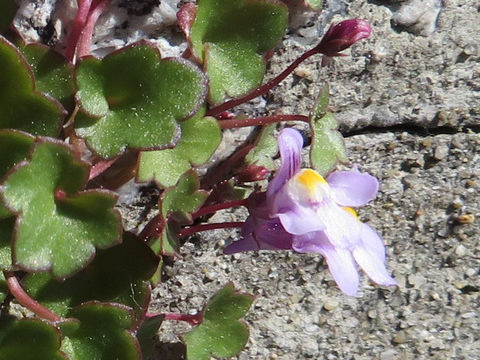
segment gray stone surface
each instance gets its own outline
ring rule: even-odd
[[[352,162],[381,179],[381,190],[375,202],[359,211],[360,217],[381,232],[387,246],[388,266],[399,283],[397,288],[383,289],[373,285],[364,277],[360,295],[356,298],[346,297],[337,289],[320,255],[302,255],[289,252],[264,252],[223,256],[222,247],[239,236],[236,231],[217,231],[194,237],[182,248],[181,259],[165,267],[165,282],[155,289],[151,311],[195,313],[225,283],[232,280],[240,290],[254,294],[257,298],[247,318],[251,331],[249,343],[238,359],[403,359],[477,359],[480,353],[478,309],[480,305],[479,257],[480,123],[480,21],[478,0],[396,1],[330,0],[323,14],[303,13],[294,18],[295,25],[273,56],[268,77],[282,70],[302,52],[317,42],[326,23],[352,17],[363,17],[373,24],[373,38],[354,46],[349,57],[333,59],[327,67],[321,68],[319,58],[309,60],[268,96],[241,110],[251,114],[264,114],[265,110],[307,114],[322,81],[329,81],[332,95],[331,109],[342,123]],[[141,1],[113,1],[111,12],[100,20],[105,26],[97,30],[95,47],[100,54],[145,36],[159,44],[165,53],[180,54],[185,47],[172,23],[173,10],[178,1],[162,1],[162,6],[150,9],[157,15],[142,14]],[[57,11],[50,17],[55,0],[24,1],[16,24],[33,40],[48,42],[62,49],[66,36],[65,20],[71,18],[71,11]],[[122,210],[129,220],[128,227],[143,224],[152,214],[159,191],[149,188],[130,197],[126,190]],[[179,355],[170,357],[160,356],[164,348],[182,350],[178,336],[190,329],[183,323],[166,322],[162,327],[157,359],[179,359]],[[216,214],[210,221],[229,221],[243,219],[248,215],[240,209]],[[59,6],[72,7],[73,0],[58,0]]]
[[[279,109],[283,112],[307,114],[317,93],[319,82],[328,81],[331,86],[332,100],[331,107],[342,124],[342,129],[347,132],[368,127],[388,127],[398,125],[414,125],[420,127],[431,127],[446,126],[451,128],[478,126],[480,122],[480,19],[477,0],[445,0],[437,20],[437,30],[427,36],[416,35],[396,26],[392,27],[392,20],[401,18],[402,8],[387,1],[358,1],[350,2],[345,12],[333,17],[333,21],[339,21],[345,18],[358,17],[367,19],[372,23],[373,33],[370,39],[355,46],[351,52],[351,57],[334,59],[327,67],[322,68],[319,59],[307,60],[300,68],[301,75],[285,80],[270,98],[270,109]],[[272,60],[272,70],[277,73],[295,59],[298,54],[316,43],[317,30],[314,24],[309,30],[287,36],[284,47],[278,50]],[[431,0],[420,6],[417,1],[410,1],[407,5],[425,8]],[[426,12],[436,13],[439,8],[432,7]]]

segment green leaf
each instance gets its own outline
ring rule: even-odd
[[[182,134],[181,138],[175,148],[157,151],[141,152],[139,158],[137,180],[143,182],[151,181],[153,179],[163,187],[167,187],[174,186],[178,181],[181,175],[194,166],[199,166],[209,160],[220,143],[221,139],[221,132],[217,120],[211,117],[204,117],[204,110],[198,112],[195,116],[185,121],[181,124]]]
[[[79,159],[72,149],[62,142],[46,138],[38,138],[34,145],[30,160],[21,164],[6,179],[0,187],[5,203],[9,209],[17,214],[16,227],[13,240],[14,264],[28,271],[42,271],[49,270],[55,278],[62,279],[80,270],[91,260],[95,253],[95,248],[107,248],[119,242],[121,234],[120,216],[113,208],[117,199],[111,192],[100,190],[90,190],[79,192],[84,186],[88,177],[89,169],[88,165]]]
[[[87,143],[95,152],[104,157],[113,157],[123,152],[126,147],[160,149],[174,146],[178,141],[180,129],[178,122],[192,115],[199,107],[204,100],[206,89],[204,74],[191,63],[182,59],[161,59],[158,50],[144,43],[138,43],[119,51],[108,55],[102,60],[91,57],[85,58],[78,65],[76,79],[78,88],[77,97],[82,113],[74,120],[77,134],[86,139]]]
[[[321,118],[326,115],[327,111],[328,111],[329,99],[329,87],[328,83],[325,83],[320,90],[319,94],[316,101],[314,105],[314,108],[310,115],[311,118],[317,119]]]
[[[65,337],[62,343],[62,349],[68,356],[70,360],[141,360],[141,352],[138,342],[131,332],[133,324],[133,316],[129,308],[119,304],[114,304],[94,302],[90,302],[73,309],[69,315],[79,320],[62,323],[62,332]]]
[[[209,79],[210,91],[209,95],[211,103],[218,103],[222,101],[228,96],[237,97],[249,92],[261,83],[265,71],[266,63],[263,55],[274,47],[281,39],[286,29],[288,17],[287,7],[282,3],[272,0],[198,0],[195,19],[190,32],[190,39],[192,53],[203,62]]]
[[[240,294],[235,292],[233,284],[229,283],[221,291],[210,300],[203,313],[203,322],[190,332],[184,336],[184,341],[187,346],[187,356],[189,360],[209,360],[211,356],[220,357],[231,357],[237,355],[244,347],[248,339],[249,333],[247,325],[237,320],[246,314],[253,301],[253,297],[247,294]]]
[[[319,11],[323,9],[324,0],[305,0],[305,3],[314,10],[315,10]]]
[[[14,18],[17,11],[17,5],[16,5],[14,0],[2,0],[0,3],[0,33],[3,33],[8,30]]]
[[[341,133],[337,131],[339,124],[332,114],[327,112],[328,102],[328,84],[323,88],[316,102],[315,107],[310,116],[310,124],[312,131],[312,142],[310,152],[310,158],[312,167],[317,170],[320,174],[325,175],[339,162],[344,162],[347,160],[345,144]]]
[[[15,217],[9,217],[11,218],[0,219],[0,270],[8,270],[12,269],[11,239],[15,221]]]
[[[63,317],[67,316],[70,309],[90,300],[98,300],[104,302],[112,302],[124,304],[132,308],[138,321],[143,316],[147,309],[150,298],[150,291],[149,280],[158,265],[158,258],[145,243],[132,234],[125,232],[122,244],[105,250],[98,251],[97,256],[87,268],[63,282],[58,282],[47,273],[36,273],[27,275],[22,282],[24,288],[30,296],[55,313]]]
[[[263,128],[261,134],[259,135],[255,145],[253,149],[249,151],[249,152],[245,158],[246,163],[250,165],[254,164],[258,166],[262,166],[269,170],[273,170],[275,166],[273,158],[278,152],[278,147],[276,139],[274,132],[276,128],[276,124],[272,124]]]
[[[163,262],[163,257],[161,253],[160,255],[161,246],[161,242],[160,241],[160,246],[158,250],[157,251],[153,250],[153,247],[151,247],[153,251],[157,254],[160,254],[158,257],[160,261],[154,274],[151,276],[150,281],[151,285],[154,287],[159,284],[162,280]]]
[[[15,46],[2,37],[0,37],[0,76],[0,128],[9,128],[21,130],[37,135],[43,135],[55,137],[60,131],[64,114],[64,110],[60,103],[50,97],[39,92],[35,88],[33,74],[31,69],[22,55]]]
[[[153,251],[158,254],[173,255],[177,253],[179,248],[179,240],[177,235],[180,230],[180,225],[192,224],[193,220],[191,214],[199,209],[205,202],[209,194],[207,191],[199,190],[199,180],[197,175],[193,170],[189,170],[179,180],[176,186],[168,189],[163,193],[159,203],[160,212],[166,225],[163,229],[161,234],[155,239],[150,239],[150,245]],[[155,279],[151,280],[155,283],[159,280],[159,274],[156,274]]]
[[[22,132],[11,130],[0,130],[0,179],[2,179],[8,172],[11,169],[17,164],[26,159],[29,150],[35,139],[30,135]],[[0,219],[11,216],[11,212],[0,202]]]
[[[0,271],[0,303],[3,303],[9,291],[7,286],[5,278],[2,271]],[[0,319],[1,321],[1,317]]]
[[[199,180],[197,175],[193,170],[189,171],[181,177],[176,186],[165,191],[160,201],[162,214],[165,219],[172,217],[177,223],[184,224],[189,224],[192,222],[191,213],[199,209],[208,197],[208,192],[203,190],[199,190]]]
[[[60,345],[60,335],[57,329],[43,321],[35,319],[23,319],[18,321],[14,320],[0,327],[0,360],[63,360],[68,359],[59,351]]]
[[[36,89],[50,95],[60,101],[65,108],[73,111],[74,101],[75,86],[73,78],[73,65],[66,60],[67,59],[49,47],[41,44],[27,44],[29,45],[20,44],[19,48],[32,68],[35,78]]]
[[[153,317],[147,318],[143,321],[136,335],[141,347],[143,358],[143,360],[149,359],[152,353],[155,344],[155,340],[157,336],[158,330],[163,320],[163,315],[159,315]]]

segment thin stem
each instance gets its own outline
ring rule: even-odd
[[[246,199],[242,199],[240,200],[235,200],[227,202],[211,205],[202,207],[202,208],[192,214],[192,218],[194,219],[202,216],[208,214],[216,212],[216,211],[240,206],[245,206],[247,201]]]
[[[320,52],[319,51],[318,47],[316,47],[311,49],[303,54],[298,58],[289,66],[285,70],[272,80],[261,86],[260,86],[250,93],[243,96],[239,98],[230,100],[211,109],[207,111],[206,116],[215,116],[220,113],[224,111],[246,102],[267,92],[277,85],[283,80],[299,65],[308,58]]]
[[[230,228],[238,228],[243,226],[245,222],[226,222],[222,223],[210,223],[197,225],[186,228],[182,230],[177,234],[180,238],[184,237],[189,236],[198,232],[206,231],[210,230]]]
[[[279,115],[255,118],[237,119],[223,120],[219,121],[220,128],[223,129],[237,128],[241,127],[256,126],[260,126],[283,121],[298,121],[309,122],[309,117],[304,115]]]
[[[82,31],[78,39],[77,48],[77,59],[82,57],[90,54],[90,49],[95,25],[98,19],[108,6],[112,0],[100,0],[96,2],[94,9],[90,13]]]
[[[77,0],[78,10],[68,37],[65,53],[66,58],[71,62],[73,62],[75,55],[75,51],[77,47],[77,43],[83,29],[87,20],[90,9],[93,0]]]
[[[147,318],[155,317],[161,315],[165,318],[163,319],[165,320],[184,321],[189,323],[189,324],[193,326],[197,325],[203,321],[203,315],[202,313],[198,313],[194,315],[187,314],[171,313],[161,313],[157,314],[153,313],[148,313],[147,312],[146,317]]]
[[[58,315],[49,310],[33,299],[27,294],[21,286],[17,278],[13,272],[9,271],[3,271],[7,284],[7,285],[11,293],[20,304],[34,313],[38,316],[49,321],[53,322],[57,322],[63,319]]]

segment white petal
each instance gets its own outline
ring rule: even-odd
[[[381,244],[381,251],[378,241],[380,239],[376,233],[366,225],[364,223],[364,226],[369,228],[371,231],[362,232],[362,242],[353,249],[352,253],[357,263],[374,282],[381,285],[388,286],[396,285],[396,281],[388,274],[384,261],[385,257],[383,244]]]
[[[350,296],[356,296],[359,285],[359,275],[350,251],[345,249],[341,249],[330,246],[322,249],[322,253],[325,257],[330,271],[340,289],[346,294]]]
[[[353,215],[337,205],[332,201],[326,201],[317,208],[317,215],[321,223],[325,224],[325,234],[329,240],[335,247],[352,249],[354,247],[360,242],[360,238],[362,223],[356,219]]]

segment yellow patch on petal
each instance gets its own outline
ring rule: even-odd
[[[357,213],[353,208],[349,207],[343,207],[344,210],[348,212],[358,220],[359,220],[358,214]]]
[[[298,176],[297,178],[298,182],[307,187],[310,193],[313,193],[315,190],[317,185],[321,184],[325,184],[327,183],[325,179],[319,174],[315,171],[311,169],[304,169]]]

